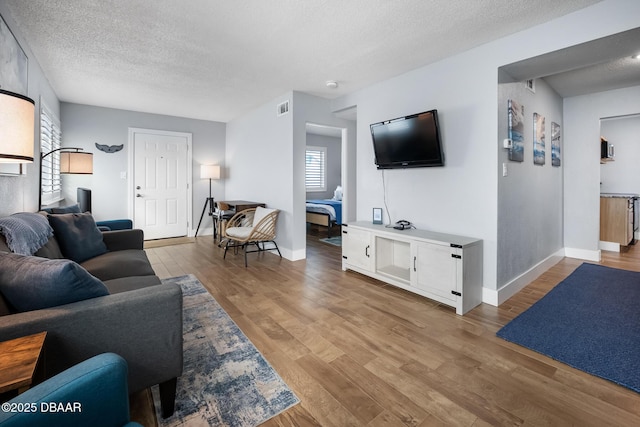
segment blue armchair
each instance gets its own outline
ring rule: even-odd
[[[0,413],[0,427],[23,426],[103,426],[108,427],[123,426],[132,427],[141,425],[130,421],[127,379],[127,364],[123,358],[113,353],[103,353],[78,364],[32,388],[3,404]]]
[[[128,219],[115,219],[117,220],[112,220],[96,221],[96,224],[101,231],[113,231],[129,229],[133,229],[133,224],[132,220]]]

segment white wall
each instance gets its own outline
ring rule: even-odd
[[[640,163],[640,115],[634,115],[601,120],[601,133],[615,148],[616,157],[614,161],[604,163],[600,165],[600,191],[606,193],[629,193],[640,194],[640,175],[638,167]]]
[[[507,176],[503,177],[500,172],[498,179],[498,248],[497,271],[498,289],[510,283],[523,273],[563,248],[563,165],[557,167],[551,165],[551,123],[555,122],[562,127],[563,102],[561,97],[541,79],[536,79],[535,94],[528,90],[523,82],[499,84],[498,111],[498,141],[508,138],[508,100],[512,99],[524,106],[524,162],[509,161],[509,150],[498,148],[498,168],[501,172],[503,163],[507,168]],[[533,164],[533,136],[534,132],[533,117],[534,112],[545,117],[545,165],[537,165]],[[563,144],[561,131],[561,150]]]
[[[281,210],[277,231],[277,242],[284,257],[291,260],[305,259],[306,240],[305,211],[304,161],[306,142],[306,123],[346,128],[347,142],[355,140],[355,131],[353,122],[336,118],[332,113],[329,100],[297,92],[288,92],[241,117],[233,120],[227,124],[226,147],[226,162],[230,167],[229,178],[226,182],[226,194],[229,199],[241,199],[268,203],[267,205]],[[290,100],[290,113],[280,117],[276,116],[276,106],[286,100]],[[353,157],[345,156],[342,162],[349,162]],[[348,213],[349,205],[345,202],[344,210]]]
[[[226,162],[229,166],[228,176],[225,182],[226,188],[226,197],[230,199],[263,202],[270,208],[276,208],[281,211],[279,215],[276,240],[284,257],[295,260],[293,244],[293,217],[294,195],[293,168],[293,139],[292,132],[293,115],[291,111],[285,115],[278,117],[276,108],[279,103],[289,100],[290,108],[294,108],[293,93],[288,92],[245,115],[227,123],[226,138]]]
[[[434,108],[438,108],[446,159],[444,168],[386,171],[388,204],[393,221],[402,218],[411,220],[420,228],[470,236],[484,239],[484,288],[493,291],[498,290],[497,259],[507,254],[511,247],[497,248],[498,180],[502,172],[496,151],[500,149],[497,125],[498,67],[636,27],[640,13],[640,1],[604,1],[557,19],[374,85],[334,101],[335,110],[356,105],[358,116],[357,164],[358,176],[357,218],[364,220],[370,219],[371,208],[384,206],[381,172],[375,169],[368,125],[372,123]],[[565,108],[565,178],[569,173],[573,160],[569,141],[576,136],[568,127]],[[579,218],[565,215],[564,222],[581,222]],[[565,193],[571,193],[571,188],[565,188]]]
[[[209,193],[209,181],[200,179],[200,164],[216,164],[225,165],[225,130],[227,126],[223,123],[136,112],[69,103],[61,103],[62,145],[69,147],[82,147],[85,151],[93,153],[94,171],[93,175],[67,175],[63,177],[63,193],[65,200],[62,205],[72,204],[76,202],[76,188],[80,186],[92,189],[92,212],[97,220],[128,218],[128,181],[126,175],[128,164],[128,131],[129,127],[191,133],[193,152],[192,160],[193,198],[192,217],[190,221],[190,228],[195,231],[205,201]],[[215,199],[225,199],[224,180],[212,181],[212,194]],[[123,150],[115,153],[107,153],[100,151],[95,147],[95,143],[103,145],[124,145]],[[205,232],[212,232],[211,220],[202,225]]]
[[[304,183],[305,163],[305,149],[307,142],[306,124],[310,123],[341,128],[343,129],[342,148],[342,181],[344,190],[343,201],[343,218],[348,220],[355,217],[354,202],[356,198],[355,183],[352,178],[357,167],[355,160],[356,125],[354,121],[337,118],[332,109],[330,100],[299,92],[293,92],[294,99],[293,110],[293,141],[294,145],[293,156],[293,169],[292,178],[294,182],[294,228],[295,232],[293,244],[297,254],[301,258],[305,258],[306,242],[306,211],[305,207],[306,195]]]
[[[357,105],[358,118],[357,163],[357,220],[370,220],[373,207],[385,207],[382,173],[386,181],[386,199],[389,212],[385,212],[384,221],[388,222],[387,213],[393,223],[401,218],[411,221],[419,228],[480,238],[484,240],[485,266],[485,283],[495,283],[495,270],[497,199],[495,136],[497,117],[496,101],[497,91],[497,66],[482,66],[482,52],[471,52],[467,54],[446,59],[435,64],[377,84],[338,101],[336,106]],[[390,170],[382,171],[376,169],[369,127],[372,123],[437,108],[445,156],[445,167]],[[477,64],[471,73],[467,63]]]
[[[18,41],[28,58],[28,91],[26,95],[35,101],[34,151],[35,155],[34,163],[26,164],[26,175],[13,177],[7,176],[0,176],[0,216],[22,211],[34,212],[38,210],[39,190],[39,149],[40,145],[39,130],[40,104],[42,100],[53,113],[59,116],[59,102],[46,77],[43,73],[34,55],[20,33],[18,27],[12,19],[6,4],[0,1],[0,13]],[[0,75],[0,88],[3,84],[3,76]]]
[[[621,116],[640,113],[640,86],[631,88],[615,90],[564,99],[565,146],[566,164],[564,173],[565,189],[564,237],[565,245],[570,255],[573,251],[599,260],[599,217],[600,169],[600,119],[608,117]]]

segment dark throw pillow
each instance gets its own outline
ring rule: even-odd
[[[93,217],[90,213],[70,213],[68,214],[57,214],[48,215],[49,222],[54,231],[54,234],[65,257],[79,263],[107,252],[107,248],[103,241],[102,234],[98,228]]]
[[[5,299],[13,309],[19,312],[29,311],[61,305],[96,297],[104,296],[109,294],[105,285],[75,262],[65,259],[53,260],[32,256],[26,256],[9,253],[0,253],[0,291]]]
[[[55,214],[78,213],[82,213],[78,204],[74,204],[76,205],[72,205],[64,207],[58,207],[52,208],[50,209],[50,213]]]

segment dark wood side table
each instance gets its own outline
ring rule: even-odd
[[[234,209],[236,213],[247,209],[259,207],[266,207],[266,204],[261,202],[256,202],[241,200],[230,200],[228,201],[226,200],[222,202],[225,203],[231,208]]]
[[[0,342],[0,394],[16,390],[20,393],[29,388],[32,384],[36,375],[36,370],[38,363],[42,357],[44,344],[46,336],[46,332],[39,333],[2,342]]]

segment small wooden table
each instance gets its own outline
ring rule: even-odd
[[[222,203],[226,203],[230,208],[235,210],[236,213],[247,209],[259,207],[266,207],[266,203],[248,201],[242,200],[231,200],[229,201],[222,201]]]
[[[46,336],[46,332],[39,333],[7,341],[0,342],[0,393],[5,393],[16,389],[21,393],[30,387],[33,383],[37,365],[41,357]]]

